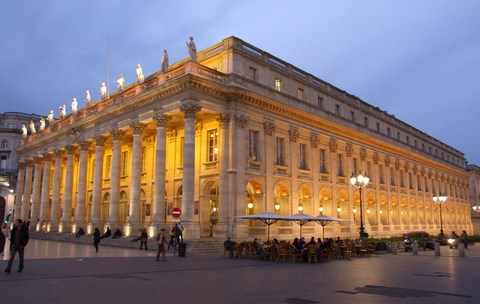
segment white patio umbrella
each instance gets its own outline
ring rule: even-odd
[[[316,222],[316,217],[308,215],[309,214],[298,213],[300,214],[296,214],[289,216],[287,216],[281,220],[292,221],[294,222],[300,226],[300,239],[302,236],[302,226],[309,222]]]
[[[268,226],[267,241],[269,241],[270,233],[270,226],[279,220],[283,220],[287,217],[285,216],[270,212],[266,212],[268,213],[263,213],[255,214],[240,216],[236,216],[236,218],[244,219],[257,220],[261,221]]]
[[[315,218],[315,222],[319,223],[322,227],[322,240],[324,237],[324,227],[332,222],[352,222],[352,220],[333,217],[322,215],[320,216],[316,216]]]

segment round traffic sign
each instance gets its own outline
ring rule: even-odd
[[[177,218],[181,216],[181,209],[178,207],[174,207],[172,210],[172,216],[175,218]]]

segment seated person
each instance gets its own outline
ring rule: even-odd
[[[312,236],[310,240],[306,245],[307,248],[309,245],[316,245],[316,242],[314,237]]]
[[[119,228],[117,228],[114,233],[112,238],[118,238],[122,236],[122,232],[121,231]]]
[[[106,238],[110,237],[112,233],[111,232],[110,228],[108,227],[107,227],[105,232],[103,236],[102,237],[102,238]]]
[[[236,244],[233,240],[232,242],[229,236],[224,242],[224,249],[229,252],[230,258],[233,258],[235,246]]]
[[[81,227],[79,227],[78,231],[75,236],[76,238],[80,238],[81,236],[85,234],[84,229]]]
[[[256,254],[260,256],[261,259],[265,259],[265,251],[262,245],[258,242],[257,238],[255,238],[252,244],[252,245],[255,250]]]

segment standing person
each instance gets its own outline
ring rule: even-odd
[[[98,228],[95,228],[93,235],[94,239],[94,243],[93,244],[96,250],[97,253],[98,251],[99,245],[101,237],[100,232]]]
[[[0,252],[2,257],[4,254],[4,249],[6,242],[6,241],[8,238],[8,229],[5,223],[2,223],[1,227],[0,238]]]
[[[182,231],[180,225],[176,223],[173,229],[172,228],[172,233],[177,241],[177,244],[181,244],[179,243],[183,242]]]
[[[141,231],[140,236],[140,243],[141,241],[140,247],[140,249],[141,251],[144,245],[146,251],[148,251],[147,244],[148,238],[148,234],[146,229],[144,227]]]
[[[157,236],[158,246],[158,250],[156,258],[156,261],[160,261],[160,256],[162,256],[162,261],[166,261],[165,253],[166,253],[164,246],[165,243],[167,243],[166,241],[165,234],[165,230],[163,227]]]
[[[463,244],[464,244],[464,248],[467,249],[468,249],[468,233],[467,235],[466,230],[463,230],[462,234],[460,235],[460,239]]]
[[[15,256],[18,251],[19,254],[19,265],[18,272],[22,272],[24,267],[24,249],[28,242],[29,238],[28,228],[21,219],[17,219],[14,226],[11,231],[10,236],[10,257],[7,268],[6,267],[5,272],[10,273]]]

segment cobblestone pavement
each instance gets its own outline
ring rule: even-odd
[[[465,257],[458,257],[458,250],[441,247],[441,256],[435,256],[433,251],[419,251],[418,255],[402,252],[396,255],[381,254],[366,258],[354,258],[316,264],[287,263],[231,259],[215,255],[188,255],[184,257],[173,257],[171,251],[167,255],[167,262],[155,262],[155,248],[145,251],[135,249],[101,246],[99,253],[94,253],[94,246],[42,240],[31,240],[26,249],[25,270],[21,273],[15,273],[18,262],[17,257],[11,274],[0,273],[0,298],[2,303],[14,302],[27,303],[149,303],[155,302],[162,303],[289,303],[296,304],[319,303],[477,303],[480,299],[480,246],[470,246]],[[0,263],[4,270],[8,253]]]

